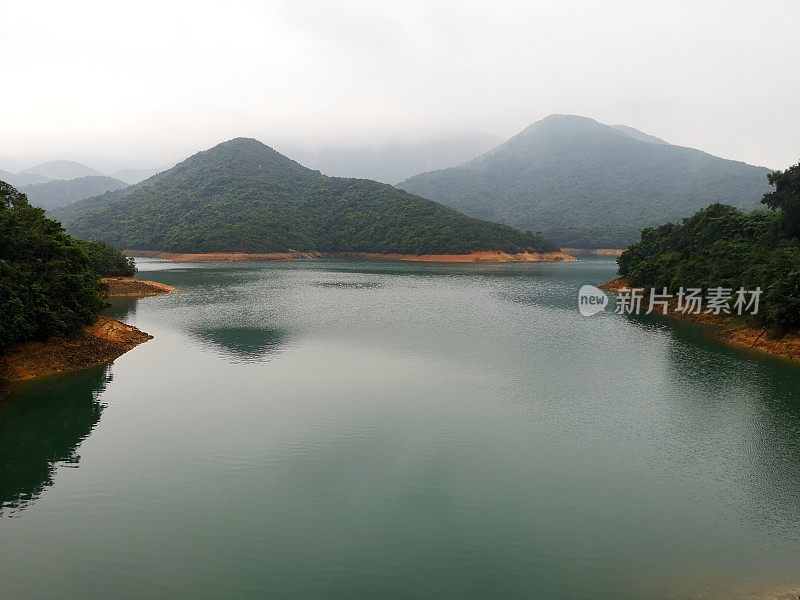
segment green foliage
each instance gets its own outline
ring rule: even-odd
[[[92,322],[104,306],[101,296],[102,288],[88,258],[77,241],[67,235],[59,224],[47,218],[43,210],[29,205],[26,196],[0,180],[0,352],[16,341],[49,337],[55,334],[66,334]]]
[[[106,192],[121,189],[128,186],[125,182],[107,176],[87,176],[75,179],[61,180],[55,180],[43,183],[28,185],[20,190],[26,194],[31,205],[39,206],[49,211],[89,197],[93,197]]]
[[[563,248],[624,248],[638,240],[643,226],[626,223],[619,224],[601,224],[584,227],[550,227],[543,233],[548,239],[557,240],[559,245]]]
[[[77,240],[79,245],[89,260],[90,267],[99,277],[128,276],[134,276],[137,270],[133,258],[126,257],[121,252],[109,245],[103,242],[95,241]]]
[[[556,248],[537,234],[520,232],[511,227],[477,220],[436,203],[374,181],[326,177],[287,158],[253,139],[235,139],[193,156],[173,168],[131,188],[77,203],[88,208],[84,213],[77,204],[71,210],[72,218],[66,227],[81,238],[102,240],[116,247],[187,252],[237,251],[241,252],[314,251],[426,253],[466,253],[474,250],[545,251]]]
[[[744,213],[730,206],[715,204],[678,223],[643,230],[640,241],[627,249],[618,259],[620,275],[627,278],[634,286],[659,288],[666,287],[674,293],[681,287],[709,288],[720,287],[754,289],[760,286],[762,293],[758,321],[781,330],[800,327],[800,241],[787,237],[782,226],[784,215],[780,212],[760,212]]]
[[[671,145],[630,128],[614,128],[583,117],[554,115],[532,125],[494,150],[458,167],[420,174],[397,185],[402,189],[447,205],[474,217],[508,224],[517,228],[541,230],[544,235],[564,247],[625,247],[636,241],[642,228],[684,218],[712,202],[723,202],[742,208],[757,208],[760,197],[769,189],[765,180],[767,169],[715,157],[700,151]]]
[[[764,195],[762,203],[774,209],[782,210],[784,228],[787,234],[792,237],[800,237],[800,163],[784,171],[775,171],[768,175],[769,183],[774,186],[775,190]]]

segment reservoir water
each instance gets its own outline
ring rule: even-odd
[[[588,260],[570,264],[438,265],[360,261],[326,261],[187,265],[142,259],[140,276],[177,286],[174,295],[114,302],[109,312],[155,337],[106,367],[21,385],[0,402],[0,598],[248,598],[437,599],[493,598],[592,599],[752,598],[781,586],[800,586],[800,367],[716,344],[701,329],[662,320],[603,314],[585,318],[577,312],[577,289],[614,278],[614,261]]]

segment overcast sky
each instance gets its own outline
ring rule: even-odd
[[[582,114],[610,124],[626,123],[674,143],[761,165],[782,169],[800,159],[800,34],[800,1],[632,0],[473,1],[399,0],[392,2],[297,0],[156,1],[150,2],[0,0],[0,70],[4,79],[0,99],[0,168],[22,168],[27,159],[78,159],[99,168],[163,166],[234,136],[255,137],[278,148],[382,143],[394,139],[415,141],[469,129],[508,136],[550,113]]]

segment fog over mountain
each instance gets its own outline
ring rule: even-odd
[[[50,178],[34,173],[14,173],[0,169],[0,180],[8,183],[16,187],[47,182]]]
[[[375,146],[333,146],[318,150],[298,149],[289,153],[297,158],[300,162],[331,176],[364,178],[394,184],[421,172],[454,166],[485,152],[503,141],[503,137],[483,132],[464,132],[459,134],[450,134],[438,138],[416,142],[397,141]]]
[[[358,0],[311,1],[307,0],[234,0],[224,3],[143,0],[135,5],[91,0],[59,1],[4,2],[0,27],[4,76],[12,85],[3,97],[0,157],[70,158],[109,175],[120,169],[173,164],[200,148],[239,136],[254,136],[299,157],[298,148],[319,155],[317,166],[338,174],[367,175],[388,180],[406,175],[401,171],[377,171],[356,151],[350,160],[330,157],[325,148],[382,148],[401,138],[410,147],[460,131],[484,131],[507,138],[550,113],[582,114],[609,124],[623,123],[675,144],[770,168],[785,168],[798,160],[800,76],[795,78],[800,4],[795,0],[752,1],[678,0],[658,5],[634,0],[600,2],[452,0],[369,3]],[[0,168],[14,172],[28,165],[0,160]],[[447,166],[412,164],[422,170]]]
[[[60,159],[42,163],[28,168],[20,172],[22,174],[31,174],[42,175],[49,179],[66,180],[92,176],[100,176],[103,174],[84,164],[75,161]]]
[[[76,201],[128,187],[126,182],[111,177],[96,175],[78,178],[53,180],[43,183],[19,187],[20,191],[26,194],[31,204],[50,210],[62,207]]]

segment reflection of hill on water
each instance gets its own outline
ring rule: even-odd
[[[234,362],[256,362],[262,360],[267,360],[285,344],[288,338],[288,332],[283,329],[271,327],[258,327],[243,326],[239,327],[210,327],[195,331],[195,335],[203,341],[208,342]]]
[[[27,384],[13,398],[0,402],[0,515],[9,516],[24,509],[37,500],[46,488],[52,485],[57,466],[61,463],[77,464],[80,458],[77,452],[79,445],[93,430],[99,421],[103,408],[98,398],[110,380],[110,367],[106,366],[55,379]]]

